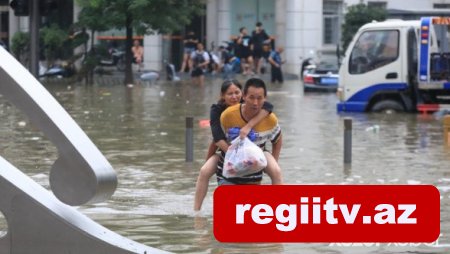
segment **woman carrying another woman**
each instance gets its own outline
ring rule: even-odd
[[[212,104],[210,112],[210,121],[211,129],[214,141],[210,144],[205,163],[200,170],[196,185],[196,190],[194,204],[194,211],[200,211],[201,207],[208,190],[209,180],[216,172],[219,156],[216,152],[217,148],[225,152],[227,151],[229,145],[226,136],[221,127],[220,122],[221,113],[228,107],[241,102],[242,94],[242,85],[236,80],[227,80],[222,85],[220,98],[217,104]],[[272,112],[273,106],[272,104],[265,102],[262,110],[257,116],[253,118],[242,128],[240,130],[239,136],[242,138],[246,137],[250,132],[253,127]],[[272,184],[282,184],[281,169],[276,161],[270,153],[264,152],[268,163],[264,171],[266,173],[271,177]]]

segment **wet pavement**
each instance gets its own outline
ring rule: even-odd
[[[92,86],[75,85],[69,86],[55,81],[46,86],[104,154],[118,173],[119,187],[110,201],[98,204],[80,207],[81,211],[103,225],[125,236],[148,245],[177,253],[450,253],[450,148],[443,145],[442,120],[429,115],[403,114],[393,115],[371,114],[336,114],[336,95],[332,93],[304,93],[300,81],[290,80],[283,84],[269,84],[268,100],[273,103],[282,128],[284,140],[280,160],[286,184],[434,184],[441,192],[441,229],[442,235],[437,243],[427,244],[398,244],[394,243],[354,245],[344,244],[224,244],[215,241],[212,231],[212,194],[217,183],[212,178],[201,216],[194,216],[192,209],[197,173],[204,160],[205,154],[210,138],[210,130],[200,125],[201,121],[209,119],[209,106],[217,101],[221,82],[220,78],[208,78],[204,87],[194,86],[190,81],[143,83],[128,88],[108,81]],[[20,112],[0,97],[0,138],[0,154],[35,180],[47,188],[49,170],[57,155],[55,147],[32,126]],[[345,117],[353,118],[353,161],[351,166],[343,166],[343,121]],[[189,116],[194,116],[194,163],[185,163],[185,119]],[[269,179],[265,176],[264,183],[270,183]]]

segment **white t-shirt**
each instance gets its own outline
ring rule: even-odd
[[[206,61],[210,61],[209,54],[205,51],[200,52],[197,50],[191,53],[191,58],[194,62],[194,66],[204,62]]]

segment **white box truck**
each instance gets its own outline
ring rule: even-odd
[[[339,72],[339,79],[337,112],[431,112],[450,109],[450,42],[449,37],[450,17],[424,17],[417,21],[391,20],[380,22],[372,22],[361,27],[355,35],[347,50]]]

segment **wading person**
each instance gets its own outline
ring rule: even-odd
[[[281,57],[281,53],[285,50],[284,49],[283,47],[277,47],[276,49],[271,52],[268,60],[271,65],[271,82],[274,83],[277,81],[280,83],[284,83],[282,82],[284,81],[281,67],[284,62]]]
[[[195,83],[200,84],[198,85],[203,86],[204,82],[204,76],[208,65],[210,61],[210,59],[209,55],[204,49],[204,47],[202,43],[198,43],[197,46],[197,50],[193,51],[191,55],[190,60],[190,64],[191,76],[194,82]]]
[[[240,60],[233,54],[232,54],[230,50],[224,46],[220,46],[219,48],[220,56],[219,71],[222,72],[222,75],[224,79],[228,79],[233,78],[235,74],[239,72],[240,68]]]
[[[235,51],[236,56],[240,59],[241,63],[242,73],[245,75],[249,75],[253,74],[252,68],[253,62],[251,47],[251,37],[247,34],[247,30],[245,27],[241,27],[239,30],[240,33],[236,40],[236,53]]]
[[[189,62],[191,54],[196,50],[197,43],[199,43],[198,39],[196,39],[195,34],[193,31],[189,31],[183,41],[184,45],[183,52],[183,58],[181,68],[179,72],[181,73],[186,71],[186,68],[189,67]]]
[[[266,32],[263,28],[261,22],[257,22],[255,30],[253,31],[252,32],[251,40],[252,44],[252,51],[253,61],[255,66],[255,70],[256,74],[260,74],[261,73],[261,69],[263,58],[263,45],[266,43],[270,43],[270,38]]]
[[[227,80],[222,84],[220,98],[217,104],[212,104],[210,114],[211,131],[214,139],[209,148],[207,155],[206,162],[200,170],[196,185],[196,189],[194,205],[194,210],[196,211],[200,210],[208,188],[209,180],[216,172],[220,155],[216,154],[218,148],[222,151],[227,151],[228,147],[227,138],[220,125],[220,117],[223,111],[230,106],[236,105],[241,101],[242,95],[242,85],[236,80]],[[270,103],[266,102],[262,105],[262,110],[240,129],[239,137],[243,138],[247,136],[252,128],[271,113],[273,107]],[[281,170],[275,160],[270,153],[265,153],[268,165],[265,171],[271,178],[273,184],[282,184]]]
[[[258,78],[250,78],[246,83],[243,92],[243,102],[227,108],[221,115],[220,122],[223,130],[228,135],[230,128],[242,128],[262,111],[263,106],[267,96],[267,89],[264,81]],[[271,157],[266,156],[268,165],[278,165],[278,161],[281,149],[282,139],[281,129],[278,124],[278,120],[275,114],[271,113],[256,124],[253,128],[258,138],[253,142],[266,152],[268,153],[265,146],[268,141],[272,144]],[[224,177],[222,173],[225,151],[222,150],[216,173],[218,178],[219,185],[236,184],[260,184],[263,174],[263,170],[252,174],[239,177],[228,178]]]
[[[143,59],[144,49],[141,45],[139,41],[140,40],[134,40],[132,48],[133,58],[133,63],[137,64],[138,66],[138,72],[140,71],[143,66]]]

